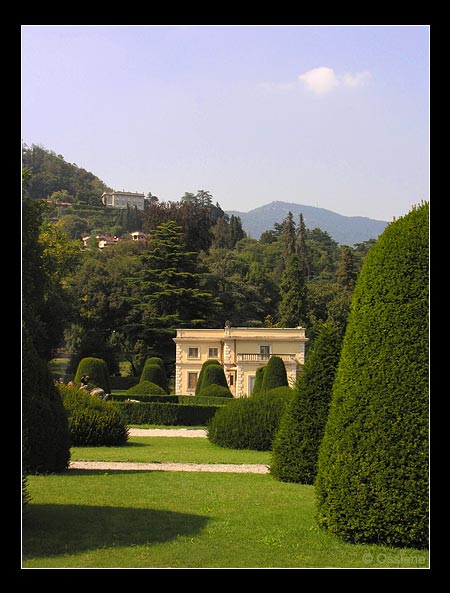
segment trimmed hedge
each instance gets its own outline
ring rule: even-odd
[[[97,397],[87,394],[82,390],[60,384],[58,388],[61,395],[68,418],[71,446],[118,446],[124,444],[128,438],[128,430],[124,419],[117,408],[117,404],[106,402]]]
[[[227,405],[222,407],[212,419],[208,426],[208,437],[211,442],[223,447],[241,449],[268,450],[272,449],[272,443],[280,421],[288,403],[293,396],[293,389],[282,393],[275,393],[270,391],[255,398],[242,398],[234,399]]]
[[[320,449],[316,486],[319,525],[346,540],[358,543],[381,543],[392,546],[426,547],[428,542],[428,412],[429,382],[428,285],[429,265],[428,244],[429,206],[425,203],[388,225],[366,256],[353,294],[352,304],[333,390],[332,402],[324,436]]]
[[[132,397],[138,401],[147,402],[174,403],[182,405],[213,405],[215,406],[229,403],[231,401],[228,396],[224,397],[213,396],[211,397],[204,396],[160,395],[144,395],[136,394]],[[110,399],[113,401],[122,402],[126,401],[130,398],[128,394],[113,394]]]
[[[126,395],[156,395],[168,397],[165,390],[159,385],[149,381],[145,380],[132,387],[126,391]]]
[[[265,393],[277,387],[288,386],[288,383],[286,369],[283,360],[278,356],[275,355],[270,357],[263,375],[263,379],[260,393]]]
[[[171,403],[167,403],[153,402],[149,403],[141,402],[116,402],[123,416],[128,424],[150,424],[173,425],[181,425],[192,426],[201,425],[205,426],[222,406],[186,405]]]
[[[301,373],[296,381],[295,396],[291,401],[281,422],[273,444],[273,453],[270,468],[271,473],[278,479],[282,481],[309,484],[313,484],[317,471],[317,463],[319,447],[323,436],[328,415],[334,378],[339,360],[341,345],[341,336],[336,326],[329,323],[323,325],[315,342],[313,350],[308,357]]]
[[[74,381],[79,384],[83,375],[88,375],[90,382],[96,386],[102,388],[108,395],[111,391],[108,368],[106,363],[103,359],[94,357],[85,357],[79,362]]]

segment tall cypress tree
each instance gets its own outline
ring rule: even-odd
[[[299,257],[302,265],[304,276],[307,277],[310,275],[310,267],[308,250],[306,242],[306,227],[304,221],[303,215],[301,212],[299,215],[299,223],[296,230],[296,235],[295,252]]]
[[[296,327],[306,323],[307,309],[307,290],[302,266],[298,255],[292,254],[289,258],[280,283],[281,301],[279,307],[279,313],[280,323],[282,327]]]
[[[424,203],[388,226],[366,256],[354,290],[351,309],[334,386],[329,416],[320,450],[316,485],[319,524],[330,531],[352,542],[379,543],[395,546],[424,547],[428,541],[428,393],[429,386],[428,349],[428,204]]]
[[[282,224],[282,237],[284,242],[285,248],[285,257],[287,258],[294,254],[296,250],[296,230],[292,212],[289,211],[288,215],[284,220]]]

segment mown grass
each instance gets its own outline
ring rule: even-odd
[[[71,461],[91,461],[142,462],[146,463],[165,462],[196,463],[266,464],[270,462],[270,452],[263,452],[248,450],[236,450],[223,448],[213,444],[206,438],[162,437],[130,437],[125,445],[118,447],[76,447],[71,450]]]
[[[343,542],[318,528],[315,518],[314,487],[278,482],[269,475],[167,472],[80,471],[70,470],[60,475],[29,476],[29,492],[32,499],[23,521],[23,568],[71,567],[96,568],[139,568],[162,567],[180,568],[339,567],[391,568],[396,567],[427,567],[428,555],[425,551],[350,544]]]

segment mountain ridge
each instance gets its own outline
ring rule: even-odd
[[[377,237],[382,233],[388,222],[361,216],[345,216],[324,208],[291,202],[273,201],[268,204],[253,209],[247,212],[232,210],[227,210],[226,214],[240,217],[243,228],[250,237],[258,239],[265,230],[272,230],[275,223],[280,223],[287,217],[289,210],[293,214],[295,220],[302,212],[306,228],[311,230],[317,228],[327,232],[337,243],[351,246]]]

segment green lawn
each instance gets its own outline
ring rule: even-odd
[[[223,448],[213,444],[206,438],[160,437],[130,437],[126,445],[119,447],[76,447],[71,450],[71,461],[120,461],[153,463],[158,462],[204,463],[265,464],[270,463],[270,452],[263,452],[248,450],[238,450]]]
[[[229,567],[235,568],[282,567],[367,567],[373,568],[422,567],[428,566],[428,554],[423,551],[347,544],[319,529],[314,518],[314,487],[278,482],[269,475],[167,472],[83,471],[71,470],[59,475],[29,476],[29,492],[33,499],[23,519],[23,568],[70,567],[118,567],[129,568],[162,567],[186,568]]]

